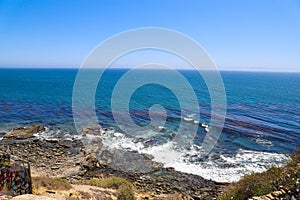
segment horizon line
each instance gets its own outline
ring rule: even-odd
[[[80,69],[80,65],[79,67],[74,67],[74,65],[0,65],[0,69],[59,69]],[[300,69],[298,70],[290,70],[262,69],[261,70],[255,69],[239,69],[233,68],[229,69],[219,68],[216,70],[220,71],[237,72],[269,72],[278,73],[282,72],[289,73],[300,73]],[[107,68],[95,67],[92,67],[84,69],[120,69],[129,70],[133,68],[134,67],[111,67]],[[197,69],[191,68],[183,68],[177,67],[179,68],[173,68],[175,70],[183,70],[190,71],[195,70]],[[148,68],[144,69],[140,69],[143,70],[167,70],[169,69],[158,68]],[[215,70],[207,69],[202,69],[200,70],[209,71],[213,71]],[[171,68],[170,68],[171,71],[173,69]]]

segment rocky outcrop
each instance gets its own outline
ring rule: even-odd
[[[31,139],[23,140],[17,139],[16,135],[9,141],[3,141],[3,144],[8,144],[12,157],[15,156],[23,160],[29,161],[33,171],[40,176],[61,177],[73,184],[79,184],[83,183],[88,179],[96,177],[104,177],[115,176],[127,179],[140,191],[149,193],[152,195],[166,195],[175,193],[179,193],[185,196],[192,197],[189,199],[211,199],[216,198],[219,192],[224,186],[213,181],[205,179],[199,176],[178,172],[171,168],[164,168],[160,163],[154,162],[152,155],[142,154],[133,151],[129,152],[115,152],[102,149],[102,142],[101,137],[94,137],[96,135],[108,134],[110,130],[106,130],[95,126],[89,126],[83,130],[80,139],[72,138],[40,139],[37,137]],[[43,131],[42,127],[34,129],[32,125],[31,128],[16,128],[11,132],[18,133],[31,132],[27,135],[32,137],[31,133]],[[143,162],[144,171],[137,171],[140,168],[138,160]],[[6,151],[5,145],[0,145],[0,151]],[[86,134],[93,134],[93,141],[89,141],[91,137]],[[124,163],[131,163],[124,167]],[[126,162],[122,159],[127,159]]]
[[[34,137],[34,134],[43,132],[45,131],[45,127],[40,125],[30,125],[32,126],[22,127],[15,127],[11,132],[7,132],[3,137],[3,140],[12,140],[16,139],[18,140],[22,139],[26,139]]]
[[[282,189],[278,191],[275,191],[271,193],[258,197],[254,197],[247,199],[250,200],[290,200],[288,199],[296,200],[295,197],[291,197],[287,194],[285,190]]]
[[[71,181],[78,180],[79,178],[78,174],[84,174],[81,169],[80,165],[86,157],[80,152],[82,146],[80,140],[67,140],[63,139],[55,140],[41,140],[36,138],[29,140],[10,140],[7,146],[5,140],[0,146],[0,151],[6,152],[8,145],[12,159],[16,161],[20,160],[29,162],[32,169],[42,176],[48,176],[53,177],[58,176],[69,177]]]
[[[100,135],[101,135],[102,131],[101,131],[102,129],[100,125],[89,125],[85,127],[82,129],[82,130],[81,134],[85,135],[85,134]]]

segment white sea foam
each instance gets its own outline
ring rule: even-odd
[[[273,146],[273,143],[271,141],[259,138],[258,138],[254,140],[257,141],[255,142],[263,146]]]
[[[161,131],[165,131],[166,129],[166,127],[162,126],[158,126],[158,129]]]
[[[180,149],[176,148],[176,144],[172,141],[159,145],[150,146],[146,145],[142,142],[137,142],[132,138],[126,137],[124,133],[115,132],[112,128],[103,132],[103,135],[97,136],[87,134],[85,137],[86,142],[94,140],[96,138],[101,137],[103,142],[104,148],[118,149],[122,149],[130,151],[136,151],[140,153],[146,153],[154,156],[154,161],[161,162],[167,167],[174,167],[176,170],[188,173],[199,175],[205,178],[220,182],[232,182],[237,181],[245,174],[253,172],[262,172],[274,165],[280,166],[287,162],[289,159],[288,155],[273,153],[244,150],[240,150],[234,155],[211,155],[205,159],[201,159],[202,149],[198,145],[193,145],[188,149]],[[52,131],[47,128],[44,132],[36,135],[37,137],[45,139],[50,139],[62,134],[61,131]],[[160,133],[153,130],[139,134],[143,139]],[[64,134],[64,139],[84,139],[78,135]],[[273,145],[270,141],[259,139],[255,142],[265,145]],[[205,128],[207,127],[205,123]]]
[[[201,126],[207,128],[209,127],[207,124],[203,123],[202,122]]]
[[[188,149],[181,149],[179,150],[175,148],[175,143],[171,141],[161,145],[148,146],[143,144],[142,142],[134,142],[133,138],[121,137],[117,137],[112,134],[105,134],[102,138],[106,148],[131,150],[152,155],[154,156],[154,161],[161,162],[167,167],[174,167],[176,170],[188,173],[199,175],[205,178],[220,182],[232,182],[237,181],[245,174],[253,172],[263,172],[273,165],[281,166],[286,163],[289,159],[288,155],[282,154],[253,151],[240,149],[235,155],[211,155],[204,159],[197,161],[190,158],[201,158],[202,151],[200,146],[193,145]]]
[[[120,149],[153,155],[155,161],[163,163],[165,167],[173,167],[178,171],[199,175],[205,178],[220,182],[232,182],[237,181],[245,174],[253,172],[262,172],[274,165],[280,166],[286,163],[290,159],[287,155],[283,154],[253,151],[240,149],[235,155],[211,155],[203,159],[200,157],[203,153],[202,148],[196,145],[192,145],[189,149],[177,149],[175,143],[171,141],[160,145],[149,146],[142,142],[137,142],[132,138],[126,137],[124,133],[115,132],[112,128],[103,132],[101,136],[97,136],[88,134],[84,137],[77,135],[64,134],[64,139],[80,139],[85,140],[82,142],[91,142],[97,138],[101,137],[103,142],[104,148],[109,149]],[[53,131],[46,128],[45,132],[35,135],[42,139],[53,139],[62,134],[61,131]],[[145,139],[149,136],[160,133],[153,130],[141,133],[141,138]],[[255,141],[263,145],[272,145],[271,141],[261,140],[257,140]],[[208,127],[205,123],[204,127]]]
[[[114,135],[114,137],[124,137],[125,135],[123,133],[115,132]]]
[[[220,182],[234,182],[239,180],[244,174],[248,174],[252,172],[262,172],[266,170],[273,165],[281,166],[289,160],[288,156],[284,154],[271,153],[254,151],[244,150],[239,150],[236,155],[228,156],[221,155],[219,159],[215,160],[213,159],[209,159],[203,162],[195,163],[188,162],[184,159],[181,158],[167,166],[176,168],[176,170],[188,173],[199,175],[205,178]]]
[[[194,113],[192,113],[186,116],[189,118],[193,118],[198,114]]]
[[[188,122],[191,121],[193,121],[193,118],[185,117],[183,117],[184,120]]]
[[[181,154],[180,152],[175,150],[174,147],[175,144],[172,142],[168,142],[162,145],[152,146],[147,148],[141,149],[140,153],[142,153],[149,154],[154,156],[154,161],[164,163],[164,164],[172,162],[182,156],[182,152]]]

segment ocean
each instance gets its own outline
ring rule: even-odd
[[[187,123],[198,121],[209,125],[211,114],[211,101],[209,91],[203,79],[196,71],[188,70],[178,70],[180,74],[185,77],[194,90],[198,101],[197,105],[193,104],[185,111],[188,115],[182,117],[181,103],[171,89],[155,83],[148,83],[138,88],[133,92],[129,101],[128,109],[133,122],[139,126],[147,128],[147,134],[136,132],[132,127],[133,136],[123,132],[114,119],[112,111],[111,101],[114,89],[119,80],[129,70],[125,69],[108,69],[104,73],[98,85],[95,97],[95,111],[101,127],[113,127],[115,131],[123,133],[125,137],[116,137],[116,133],[102,139],[112,148],[122,148],[129,151],[133,150],[145,153],[152,154],[157,161],[163,162],[166,166],[173,167],[177,170],[202,176],[205,178],[223,182],[238,181],[243,174],[253,172],[261,172],[273,165],[281,165],[289,160],[288,154],[295,152],[300,141],[300,73],[258,72],[244,72],[224,71],[220,72],[224,83],[227,101],[227,113],[224,127],[215,147],[207,157],[200,156],[201,144],[206,133],[205,127],[199,125],[197,133],[189,147],[177,149],[172,145],[172,137],[181,125],[180,122]],[[0,134],[10,131],[13,127],[40,124],[46,126],[49,137],[57,136],[74,135],[78,134],[75,127],[72,110],[72,100],[73,88],[78,69],[27,69],[1,68],[0,73]],[[169,76],[167,70],[141,70],[137,73],[139,77],[165,79]],[[171,162],[165,162],[155,154],[160,147],[178,153],[178,157]],[[166,122],[158,127],[154,126],[148,130],[151,119],[163,120],[166,113]],[[151,105],[159,105],[164,108],[165,113],[158,109],[151,111],[155,118],[148,113]],[[189,96],[185,96],[185,90],[177,85],[178,90],[186,101],[190,101]],[[200,108],[200,119],[196,118],[194,110]],[[125,88],[130,86],[130,82],[122,86]],[[189,132],[188,125],[184,131]],[[171,80],[175,84],[177,80]],[[82,91],[83,96],[86,91]]]

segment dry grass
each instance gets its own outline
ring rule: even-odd
[[[46,190],[69,190],[73,187],[65,180],[60,178],[39,177],[32,177],[32,181],[33,193],[36,194],[41,194]]]
[[[118,191],[118,199],[123,200],[135,200],[134,190],[135,190],[133,185],[128,181],[122,178],[116,177],[111,177],[109,178],[105,178],[101,179],[97,178],[94,178],[88,181],[87,184],[99,187],[115,189]]]
[[[177,193],[173,194],[169,194],[166,199],[167,200],[183,200],[184,199],[182,195]]]

